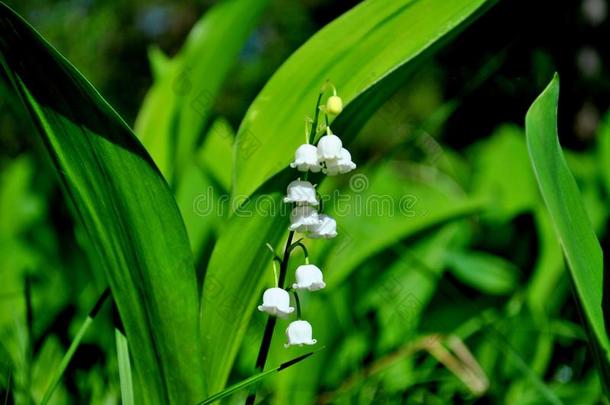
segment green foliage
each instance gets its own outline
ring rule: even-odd
[[[606,329],[603,309],[604,301],[603,253],[584,206],[578,187],[562,153],[557,134],[557,112],[559,96],[559,79],[556,74],[552,81],[530,108],[526,117],[526,127],[529,153],[541,193],[554,225],[555,231],[563,249],[579,299],[595,340],[591,343],[599,348],[594,353],[603,372],[602,380],[607,389],[610,382],[608,375],[610,343]]]
[[[455,276],[463,282],[487,294],[494,295],[501,295],[511,293],[517,285],[517,281],[518,269],[508,261],[489,254],[473,251],[463,252],[455,251],[448,253],[447,264]]]
[[[340,115],[346,127],[352,118],[362,126],[368,117],[366,109],[358,108],[359,97],[366,96],[371,109],[375,106],[373,98],[367,91],[373,87],[383,87],[383,81],[388,79],[390,95],[400,82],[390,74],[406,64],[412,63],[421,55],[483,8],[490,5],[493,1],[479,0],[464,0],[454,1],[430,0],[424,1],[400,0],[389,4],[382,1],[371,1],[362,3],[321,30],[297,51],[274,75],[252,104],[241,125],[236,140],[235,177],[233,195],[249,196],[270,177],[286,167],[292,157],[284,151],[295,150],[302,142],[303,116],[312,116],[311,105],[324,81],[330,79],[341,90],[345,111]],[[342,133],[342,127],[333,128],[346,140],[354,136],[360,128],[356,127]],[[350,109],[352,102],[356,107]]]
[[[348,102],[363,92],[373,83],[383,79],[388,73],[410,62],[474,13],[485,2],[467,1],[447,5],[429,1],[427,7],[438,7],[438,13],[432,18],[426,16],[426,4],[406,1],[393,3],[390,8],[380,1],[364,3],[325,28],[304,45],[277,71],[253,103],[238,132],[235,145],[233,197],[239,199],[249,196],[251,200],[235,213],[216,244],[210,260],[203,289],[201,321],[204,338],[204,356],[208,363],[206,379],[212,391],[224,386],[251,316],[250,308],[255,306],[271,262],[260,258],[267,256],[266,242],[276,245],[284,232],[286,219],[279,214],[282,210],[280,190],[267,187],[256,190],[262,183],[287,166],[293,150],[303,141],[303,116],[307,114],[325,78],[336,77],[348,82],[336,82]],[[461,213],[457,210],[424,220],[422,227]],[[285,170],[269,181],[269,185],[286,185],[289,171]],[[414,31],[396,30],[396,26],[413,26]],[[342,125],[335,125],[334,132],[342,133]],[[213,306],[214,301],[226,303],[224,307]],[[340,32],[350,32],[348,41]],[[384,46],[371,45],[383,39]],[[298,93],[293,85],[295,81],[299,84]],[[255,210],[262,201],[264,208]],[[389,234],[390,239],[382,244],[396,240]],[[394,32],[400,32],[401,36],[389,35]],[[377,57],[368,54],[377,51]],[[344,54],[339,60],[336,54]],[[277,213],[270,218],[269,212]],[[232,315],[227,319],[227,310]],[[374,248],[367,253],[375,253]]]
[[[167,60],[154,47],[150,54],[156,81],[144,101],[135,125],[135,130],[167,180],[173,183],[176,170],[180,172],[191,161],[198,137],[204,128],[211,114],[214,100],[234,61],[267,4],[267,0],[229,0],[220,3],[209,11],[193,28],[180,53],[171,60]]]
[[[84,78],[28,25],[5,5],[0,5],[0,47],[2,68],[29,111],[58,172],[63,186],[87,232],[97,254],[91,260],[101,264],[104,269],[131,344],[139,398],[149,403],[193,402],[203,395],[203,380],[198,371],[202,369],[197,324],[197,288],[187,236],[171,192],[151,159],[125,123]]]
[[[135,134],[76,68],[8,7],[0,4],[0,94],[20,123],[32,123],[51,162],[26,149],[7,163],[0,158],[0,397],[19,403],[237,403],[256,390],[259,402],[302,404],[319,403],[599,403],[609,379],[602,252],[597,237],[606,238],[610,190],[610,114],[602,121],[596,138],[582,151],[562,151],[557,140],[558,78],[554,79],[528,111],[525,130],[513,122],[490,123],[478,111],[471,134],[460,133],[457,123],[485,81],[508,82],[496,72],[512,58],[512,47],[490,55],[456,89],[447,54],[432,58],[445,44],[460,45],[450,41],[496,2],[491,0],[368,0],[333,20],[327,16],[346,7],[330,2],[317,5],[256,0],[218,1],[195,23],[178,53],[152,44],[147,52],[153,81],[135,121]],[[287,167],[295,148],[304,141],[303,118],[314,116],[313,106],[322,86],[326,86],[322,102],[333,92],[327,80],[337,87],[346,109],[329,124],[348,146],[359,168],[349,176],[308,175],[323,198],[323,211],[337,219],[339,236],[331,240],[303,240],[311,261],[323,270],[326,288],[300,297],[304,318],[311,322],[318,347],[314,356],[300,348],[283,348],[288,320],[278,319],[271,340],[268,364],[282,365],[254,371],[267,316],[256,310],[263,288],[273,284],[272,257],[267,242],[280,252],[286,241],[289,206],[282,201],[286,185],[300,174]],[[289,50],[274,48],[274,38],[290,36],[299,47],[280,67],[274,66]],[[173,8],[125,5],[112,6],[151,18]],[[87,314],[92,302],[109,285],[114,306]],[[96,26],[110,17],[109,30],[122,25],[106,8],[90,8]],[[308,39],[309,8],[322,11],[324,27]],[[287,268],[287,285],[293,284],[295,267],[304,262],[304,255],[296,248]],[[540,65],[526,83],[537,83],[552,63],[537,53]],[[0,134],[20,133],[2,122]],[[244,105],[244,111],[228,111],[227,105]],[[67,201],[58,197],[56,177]],[[26,14],[40,27],[37,14]],[[571,285],[579,306],[571,299]]]

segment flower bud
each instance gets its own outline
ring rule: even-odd
[[[343,108],[343,104],[342,99],[338,96],[334,95],[330,97],[329,97],[326,104],[326,112],[332,115],[337,115],[341,113]]]

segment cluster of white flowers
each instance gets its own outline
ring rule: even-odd
[[[308,172],[317,173],[321,172],[329,176],[347,173],[355,169],[356,165],[352,161],[350,152],[344,148],[341,139],[333,133],[327,124],[325,133],[315,145],[309,144],[309,137],[306,133],[307,142],[296,149],[294,161],[289,165],[304,174],[305,180],[298,179],[291,182],[287,188],[287,194],[283,201],[294,205],[290,217],[289,231],[297,232],[310,239],[328,239],[333,238],[337,235],[336,222],[332,217],[318,212],[321,206],[315,186],[307,180]],[[257,308],[270,315],[285,318],[293,312],[295,308],[290,306],[290,289],[294,289],[300,319],[300,312],[297,290],[317,291],[325,287],[322,271],[317,266],[310,264],[306,255],[305,264],[298,266],[295,273],[295,282],[287,291],[280,286],[268,289],[264,292],[262,305]],[[316,344],[316,340],[312,338],[312,327],[310,323],[304,320],[299,319],[290,323],[286,331],[287,341],[285,347],[296,345],[300,346]],[[333,96],[329,97],[325,106],[321,108],[328,114],[337,115],[342,111],[342,100],[337,96],[335,91]],[[315,135],[316,128],[311,128]]]
[[[287,195],[283,201],[296,204],[291,213],[291,224],[289,229],[303,234],[308,238],[317,239],[323,238],[328,239],[336,236],[336,221],[328,215],[319,214],[317,208],[319,204],[315,187],[309,182],[298,179],[288,184]],[[316,147],[308,143],[302,145],[296,150],[294,162],[290,166],[302,172],[310,171],[316,173],[320,171],[329,176],[347,173],[355,169],[356,165],[352,161],[350,152],[343,147],[341,139],[332,133],[329,126],[327,129],[327,134],[321,137]]]

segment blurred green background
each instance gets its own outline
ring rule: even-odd
[[[415,232],[409,218],[343,218],[338,222],[347,238],[325,251],[322,244],[314,244],[314,256],[334,270],[327,280],[332,289],[303,303],[315,329],[338,329],[317,333],[327,348],[318,361],[304,362],[262,386],[261,401],[319,403],[601,403],[602,390],[560,249],[543,206],[527,156],[523,127],[525,112],[556,70],[561,75],[560,137],[602,246],[607,246],[610,173],[602,169],[610,136],[610,122],[605,116],[610,98],[608,1],[590,0],[565,2],[502,0],[431,59],[427,59],[396,93],[378,110],[350,147],[355,162],[366,168],[366,195],[413,196],[412,209],[419,214],[441,217],[480,201],[484,208],[465,219],[447,220],[423,232]],[[21,105],[6,92],[0,102],[0,401],[21,403],[40,396],[89,308],[107,284],[102,273],[86,259],[87,237],[71,217],[71,211]],[[153,81],[148,52],[154,46],[170,57],[178,52],[194,24],[214,3],[206,1],[7,1],[94,84],[131,126]],[[272,0],[243,48],[213,102],[212,118],[225,118],[231,132],[236,131],[248,107],[276,69],[314,33],[359,2],[355,1]],[[111,305],[106,305],[87,334],[54,397],[55,403],[119,403],[120,397]],[[265,318],[256,312],[230,378],[235,382],[251,374]],[[215,233],[195,257],[202,269],[214,245]],[[272,349],[271,365],[288,359],[281,348]],[[331,185],[354,194],[344,179]],[[370,255],[351,260],[354,251],[368,251]],[[16,381],[15,375],[29,376],[30,382]],[[243,402],[243,391],[231,399]],[[19,391],[27,384],[31,393]],[[369,230],[380,221],[379,230]]]

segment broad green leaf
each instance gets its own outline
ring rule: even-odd
[[[224,191],[230,191],[232,176],[233,149],[232,148],[235,135],[233,130],[230,125],[226,120],[219,118],[212,125],[206,137],[197,154],[197,160],[199,165],[221,186]]]
[[[201,333],[203,341],[206,381],[210,392],[219,391],[225,384],[230,372],[248,323],[259,298],[265,274],[272,274],[271,255],[264,243],[269,243],[275,246],[286,232],[287,226],[287,219],[285,215],[278,215],[283,204],[281,192],[255,195],[237,211],[225,226],[221,235],[214,247],[204,281],[201,308]],[[269,212],[265,215],[261,213],[261,203]]]
[[[510,219],[517,215],[530,210],[540,201],[534,176],[529,166],[525,137],[523,129],[513,125],[502,125],[489,137],[474,145],[469,151],[473,163],[472,174],[472,183],[473,193],[487,196],[493,200],[486,215],[505,221]]]
[[[453,274],[461,281],[487,294],[496,295],[502,295],[511,293],[517,285],[517,281],[519,270],[513,264],[502,258],[487,253],[472,251],[452,251],[447,253],[446,257],[447,263]]]
[[[333,241],[319,241],[313,245],[312,252],[321,252],[325,245],[330,247],[324,255],[324,266],[327,282],[330,288],[341,283],[364,261],[371,256],[380,253],[397,242],[448,222],[473,215],[482,211],[488,200],[484,198],[471,199],[451,188],[443,185],[444,179],[439,174],[433,183],[408,173],[431,171],[430,176],[435,176],[433,170],[422,166],[414,166],[410,169],[399,164],[389,163],[375,169],[358,169],[349,180],[350,189],[342,191],[334,206],[329,207],[330,215],[337,219],[339,235]],[[336,184],[324,182],[320,190],[322,195],[330,195]]]
[[[142,140],[166,179],[173,181],[176,170],[180,171],[188,166],[193,157],[197,139],[205,127],[210,115],[216,95],[267,4],[269,0],[225,0],[212,7],[193,28],[183,48],[177,56],[170,61],[166,60],[156,52],[151,52],[156,79],[154,84],[145,99],[135,125],[135,131]]]
[[[600,173],[599,162],[592,153],[579,153],[568,150],[564,150],[564,154],[567,164],[577,183],[584,206],[593,229],[597,235],[601,235],[605,232],[606,220],[608,216],[606,197],[603,188],[599,186],[603,181],[603,171]],[[603,139],[600,139],[600,147],[603,147]],[[600,132],[600,136],[603,137],[603,132]]]
[[[188,233],[192,251],[196,261],[199,259],[199,254],[204,246],[209,240],[222,218],[221,214],[224,207],[221,203],[220,194],[207,174],[193,163],[185,169],[178,183],[175,197]]]
[[[270,177],[288,165],[296,148],[303,140],[303,117],[313,114],[312,105],[324,81],[329,79],[336,85],[347,109],[338,117],[353,124],[359,129],[371,112],[364,112],[368,105],[375,106],[404,80],[404,75],[391,75],[402,66],[411,62],[465,22],[474,15],[494,2],[483,0],[398,0],[390,2],[383,0],[372,0],[361,3],[322,29],[292,55],[273,76],[250,107],[239,129],[236,141],[235,181],[233,195],[248,196]],[[379,92],[367,91],[380,84],[384,78],[392,81],[390,88]],[[338,135],[348,138],[356,134],[351,132]],[[351,103],[355,104],[349,113]]]
[[[604,289],[603,254],[584,207],[577,184],[567,165],[558,140],[557,123],[557,114],[559,94],[559,79],[557,75],[531,106],[526,116],[526,125],[527,143],[531,161],[543,199],[551,217],[557,237],[561,244],[581,306],[594,338],[592,345],[598,349],[595,353],[602,372],[602,380],[607,387],[609,382],[607,378],[610,344],[607,334],[603,308],[608,306],[603,297]]]
[[[229,212],[228,201],[228,192],[230,188],[231,176],[233,131],[225,120],[217,119],[209,130],[204,142],[197,152],[196,160],[184,168],[177,184],[176,199],[191,242],[191,246],[196,262],[202,259],[201,254],[212,242],[212,236],[220,231],[222,224]]]
[[[193,403],[204,394],[197,314],[197,288],[187,236],[171,191],[150,157],[122,119],[81,74],[31,27],[3,3],[0,7],[0,62],[4,73],[24,103],[53,162],[65,191],[87,232],[93,246],[91,260],[104,269],[128,337],[133,357],[139,403]]]

